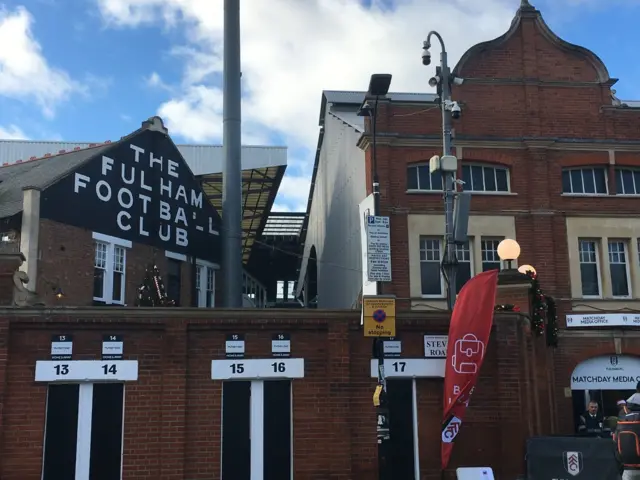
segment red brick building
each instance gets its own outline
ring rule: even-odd
[[[370,339],[363,337],[357,311],[292,310],[232,310],[65,307],[43,310],[1,307],[0,312],[0,477],[7,480],[68,479],[231,479],[300,480],[376,478],[376,419],[372,396],[376,380],[370,357]],[[523,471],[524,439],[549,427],[549,396],[535,390],[536,376],[545,371],[535,356],[545,359],[526,332],[524,316],[514,313],[497,314],[481,380],[450,465],[491,465],[500,479],[511,479]],[[442,401],[444,359],[425,357],[423,335],[447,335],[447,315],[405,312],[397,319],[403,350],[398,358],[388,358],[395,480],[408,478],[439,479],[440,412]],[[19,253],[4,253],[0,255],[0,281],[4,292],[10,291],[12,271],[21,262]],[[501,286],[498,303],[508,299],[526,304],[526,288]],[[410,372],[392,368],[410,359],[423,363],[424,373]],[[528,424],[521,419],[522,408],[537,412]]]
[[[107,142],[0,167],[0,195],[3,199],[0,211],[3,242],[18,242],[26,260],[21,268],[28,276],[27,288],[39,294],[42,302],[51,305],[134,305],[147,268],[157,264],[171,299],[184,306],[213,305],[215,295],[215,273],[220,263],[220,217],[168,134],[159,116],[143,123],[141,128],[115,142]]]
[[[496,247],[503,238],[516,239],[522,248],[517,263],[535,266],[542,290],[557,300],[560,326],[559,348],[547,352],[550,370],[540,370],[536,380],[559,408],[549,411],[549,431],[570,433],[587,400],[596,399],[607,416],[615,413],[615,400],[629,396],[640,377],[640,344],[637,339],[640,314],[640,102],[618,100],[612,88],[617,80],[611,77],[602,61],[592,52],[558,38],[544,22],[541,12],[524,1],[507,32],[497,39],[474,46],[463,55],[453,70],[465,82],[453,86],[452,97],[462,108],[461,118],[453,121],[455,151],[460,167],[457,177],[465,183],[457,188],[472,193],[469,241],[458,248],[458,291],[466,279],[481,271],[501,266]],[[376,138],[381,214],[390,218],[391,236],[392,282],[382,284],[383,293],[396,295],[399,305],[413,312],[446,310],[445,285],[440,273],[445,228],[441,181],[438,174],[429,175],[429,158],[442,153],[441,114],[434,94],[390,93],[379,101]],[[308,298],[318,297],[320,307],[339,295],[336,291],[348,292],[343,308],[359,301],[351,277],[366,271],[366,251],[348,244],[335,245],[331,232],[345,231],[352,240],[362,238],[364,216],[372,207],[372,134],[370,122],[355,115],[365,98],[364,92],[323,92],[320,138],[309,203],[309,226],[299,285]],[[348,149],[339,142],[355,138],[363,153],[340,159],[346,181],[332,173],[339,170],[336,159]],[[376,290],[364,277],[359,284],[366,295]],[[330,191],[334,177],[341,184],[339,192]],[[346,185],[354,185],[350,198],[344,193]],[[323,220],[335,222],[323,229]]]
[[[244,311],[92,307],[93,247],[67,248],[80,236],[69,213],[39,215],[67,227],[48,230],[45,221],[38,224],[49,243],[41,255],[50,275],[76,276],[84,306],[39,309],[8,307],[0,310],[0,478],[11,480],[50,478],[173,479],[275,480],[366,479],[376,476],[376,436],[370,339],[363,339],[359,313],[345,310],[278,310]],[[640,168],[638,110],[620,103],[610,91],[613,84],[601,62],[591,53],[563,42],[549,31],[537,10],[524,5],[503,37],[470,49],[455,69],[466,82],[452,92],[464,111],[456,126],[455,146],[462,165],[460,175],[473,197],[469,244],[458,253],[469,273],[500,266],[494,248],[502,237],[516,238],[523,248],[519,262],[536,266],[543,290],[559,300],[561,329],[558,349],[547,349],[542,338],[530,336],[526,316],[514,313],[497,314],[480,380],[454,450],[451,467],[491,465],[500,480],[511,480],[524,472],[525,440],[531,436],[574,432],[574,413],[580,413],[587,398],[596,398],[605,409],[635,386],[640,368],[640,344],[633,310],[640,295],[635,186],[636,166]],[[439,111],[421,97],[403,95],[380,104],[378,157],[382,187],[382,214],[391,216],[394,281],[383,288],[399,298],[398,339],[402,342],[400,357],[387,358],[394,462],[398,479],[438,479],[444,359],[427,351],[426,342],[437,343],[447,333],[449,313],[443,310],[443,285],[430,274],[440,252],[444,227],[441,194],[422,166],[439,150]],[[528,312],[527,285],[502,285],[496,303],[516,303]],[[10,293],[15,271],[24,258],[16,252],[2,255],[2,292]],[[34,258],[32,243],[22,240],[30,227],[21,221],[20,249],[28,261]],[[363,170],[370,171],[369,133],[362,138]],[[392,365],[412,358],[420,367],[407,373]],[[317,260],[318,266],[333,265],[328,249]],[[17,212],[36,199],[21,193]],[[362,178],[363,191],[371,178]],[[99,154],[97,167],[106,165]],[[153,250],[139,253],[148,259]]]

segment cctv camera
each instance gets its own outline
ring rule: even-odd
[[[461,109],[458,103],[456,102],[452,102],[451,109],[452,118],[455,119],[459,119],[461,115]]]
[[[431,55],[429,50],[427,49],[423,49],[422,56],[422,61],[423,65],[427,66],[430,65],[431,61]]]
[[[424,41],[423,43],[422,62],[424,66],[430,65],[431,61],[431,54],[429,50],[430,48],[430,42],[428,41]]]
[[[430,78],[429,83],[428,81],[429,85],[433,88],[436,87],[439,83],[440,82],[440,78],[437,76]]]
[[[456,76],[453,79],[453,84],[458,86],[463,84],[464,83],[464,79]]]

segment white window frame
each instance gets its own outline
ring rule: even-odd
[[[215,306],[216,273],[220,268],[218,264],[196,258],[196,269],[201,268],[203,269],[204,275],[199,275],[200,285],[196,285],[196,291],[201,293],[196,298],[198,308],[214,308]],[[213,273],[213,287],[211,307],[206,307],[207,281],[207,271],[210,269]]]
[[[442,184],[437,188],[422,188],[420,184],[420,176],[418,172],[419,168],[423,167],[429,170],[429,163],[419,163],[417,164],[410,164],[406,166],[407,182],[408,185],[408,178],[410,170],[415,169],[416,175],[416,182],[419,188],[407,188],[407,192],[415,193],[420,192],[432,192],[439,193],[443,192],[443,188]]]
[[[497,177],[496,170],[506,171],[507,191],[502,191],[498,190],[494,191],[482,190],[476,190],[471,188],[470,184],[467,189],[467,184],[463,184],[463,191],[481,194],[494,195],[504,195],[511,194],[510,173],[510,168],[500,165],[490,164],[479,162],[471,162],[469,163],[464,163],[461,167],[461,174],[462,172],[461,181],[464,177],[463,172],[464,167],[483,167],[483,188],[485,183],[485,173],[484,168],[488,168],[493,169],[495,182],[497,188]]]
[[[79,384],[78,398],[76,460],[75,462],[76,466],[75,480],[84,480],[89,478],[90,468],[91,441],[92,427],[93,389],[94,383],[87,383],[83,382]],[[120,479],[122,478],[122,474],[124,462],[123,456],[124,446],[124,436],[126,393],[126,385],[123,385],[122,408],[123,408],[121,430],[121,458]],[[46,451],[46,434],[47,416],[49,412],[47,407],[45,417],[45,428],[42,455],[42,470],[41,479],[44,474],[44,463]],[[48,400],[49,390],[47,390],[47,404]]]
[[[101,243],[106,245],[106,261],[105,276],[103,286],[103,297],[93,297],[93,301],[98,301],[108,305],[126,305],[126,281],[127,259],[127,250],[133,247],[131,241],[103,234],[93,231],[92,236],[94,242]],[[117,301],[113,300],[113,270],[115,247],[119,247],[123,249],[123,266],[121,290],[121,301]],[[95,257],[96,249],[94,245],[93,251],[94,253],[94,270],[95,268]]]
[[[584,167],[567,168],[563,168],[561,174],[561,183],[562,181],[562,175],[565,171],[569,172],[574,171],[580,171],[583,181],[584,186],[584,170],[591,170],[593,171],[598,170],[604,170],[605,188],[605,193],[579,193],[581,192],[574,193],[573,188],[571,174],[569,178],[570,178],[571,192],[564,192],[563,187],[562,188],[562,195],[567,196],[602,196],[609,195],[608,175],[607,168],[603,166],[582,166]],[[595,173],[593,173],[594,186],[595,184]]]
[[[189,261],[187,255],[174,252],[170,251],[165,251],[165,256],[168,258],[180,261],[185,262]]]
[[[430,299],[440,299],[445,298],[446,294],[446,284],[443,276],[441,270],[439,270],[440,283],[441,289],[441,294],[426,294],[422,293],[422,282],[421,265],[424,261],[424,263],[436,263],[432,261],[427,261],[419,260],[420,276],[420,286],[421,298]],[[442,260],[444,252],[443,240],[441,237],[425,235],[421,235],[419,238],[419,259],[422,249],[422,241],[425,240],[437,241],[439,249],[439,258],[438,265],[441,265]]]
[[[485,262],[483,252],[488,250],[482,248],[484,242],[496,242],[499,244],[505,238],[503,237],[486,236],[488,237],[480,237],[480,243],[479,247],[480,251],[480,260],[479,264],[480,268],[480,272],[484,272],[484,263],[496,263],[494,262]],[[502,269],[502,261],[499,257],[497,253],[497,244],[496,246],[495,253],[499,267],[497,268]]]
[[[616,195],[618,196],[635,197],[640,196],[640,186],[636,182],[636,177],[635,173],[640,171],[640,169],[632,167],[620,166],[616,166],[614,170],[614,174],[616,182]],[[623,171],[628,171],[632,172],[633,176],[634,189],[634,193],[621,193],[622,186],[622,182],[618,182],[618,173]],[[623,175],[620,173],[620,177]]]
[[[472,238],[468,236],[467,243],[469,255],[469,262],[461,262],[458,253],[461,249],[462,245],[456,245],[456,256],[458,263],[470,263],[470,276],[469,280],[475,276],[474,249]],[[458,290],[457,294],[461,293]]]
[[[284,301],[285,299],[285,287],[286,281],[282,280],[277,280],[276,289],[276,300],[280,301]]]
[[[609,264],[609,273],[611,289],[612,298],[617,299],[628,299],[632,297],[632,286],[631,282],[630,261],[629,254],[630,250],[628,246],[627,241],[623,239],[609,238],[607,241],[607,252]],[[613,279],[611,276],[611,257],[610,246],[612,242],[622,244],[625,261],[625,271],[628,289],[628,294],[623,296],[618,296],[613,294]],[[618,265],[620,263],[614,263]]]
[[[600,260],[600,240],[593,238],[578,238],[578,262],[579,272],[581,283],[581,288],[580,292],[583,299],[599,299],[603,298],[602,281],[602,274]],[[583,295],[582,277],[580,269],[580,265],[585,262],[581,262],[581,256],[580,243],[584,241],[593,243],[595,247],[595,261],[596,267],[598,288],[599,294],[597,295]]]

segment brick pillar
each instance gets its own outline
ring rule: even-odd
[[[527,340],[522,317],[516,314],[509,313],[497,314],[494,321],[495,329],[495,343],[497,347],[499,412],[496,412],[500,419],[501,458],[510,459],[499,466],[496,472],[499,478],[514,478],[524,472],[524,458],[527,438],[533,435],[535,422],[534,415],[533,389],[528,374],[530,360],[527,345]]]
[[[349,426],[349,395],[351,379],[350,374],[351,369],[350,360],[349,325],[347,320],[339,321],[333,320],[329,322],[327,359],[328,363],[328,392],[331,415],[330,420],[331,435],[329,444],[330,474],[330,479],[340,479],[347,480],[352,478],[351,469],[351,434]]]
[[[187,352],[188,348],[187,327],[185,320],[173,320],[167,321],[163,360],[163,403],[160,435],[162,440],[161,447],[161,479],[166,480],[183,480],[185,473],[186,425],[187,399]]]
[[[8,349],[9,347],[9,331],[10,323],[8,317],[2,317],[0,320],[0,437],[4,438],[4,433],[3,429],[4,425],[3,421],[4,417],[4,406],[6,394],[7,378]],[[0,475],[2,475],[3,469],[3,456],[1,451],[0,453]]]
[[[553,417],[554,400],[551,390],[549,371],[551,354],[546,347],[544,337],[537,337],[532,333],[529,316],[531,309],[530,284],[524,276],[519,276],[513,272],[501,272],[495,304],[511,304],[520,306],[520,313],[497,313],[494,320],[498,350],[498,381],[499,385],[502,452],[503,458],[524,458],[527,438],[536,435],[548,434],[554,430]],[[499,474],[512,479],[525,468],[518,462],[506,462]]]

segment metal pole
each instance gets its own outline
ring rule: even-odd
[[[445,217],[445,253],[442,263],[442,269],[447,280],[447,302],[449,310],[453,310],[456,298],[456,278],[457,268],[456,247],[454,241],[454,221],[453,216],[455,192],[455,172],[448,173],[443,172],[444,201]],[[431,44],[431,37],[435,35],[441,46],[440,84],[441,90],[441,96],[440,100],[442,117],[443,156],[452,155],[452,144],[451,131],[452,127],[451,100],[451,83],[453,79],[449,70],[445,45],[441,35],[435,31],[430,31],[424,45],[427,50]]]
[[[222,219],[223,259],[224,272],[223,291],[224,306],[228,308],[242,308],[242,217],[241,116],[241,75],[240,52],[240,0],[224,0],[223,110],[223,147],[225,160],[223,174]]]
[[[384,338],[375,338],[373,344],[373,354],[378,362],[378,384],[382,386],[383,390],[380,396],[380,404],[377,408],[376,414],[378,425],[378,476],[379,480],[392,480],[391,467],[391,461],[389,453],[390,432],[389,425],[389,414],[387,398],[387,387],[384,369]],[[376,95],[371,119],[372,121],[372,190],[374,197],[374,216],[380,215],[380,200],[379,179],[377,167],[377,151],[376,146],[378,97]],[[376,282],[376,294],[379,295],[383,292],[381,282]],[[383,423],[382,428],[379,427],[381,422]]]
[[[445,234],[446,250],[445,261],[443,265],[448,282],[447,300],[448,308],[453,311],[456,299],[456,280],[457,268],[456,247],[454,241],[454,227],[453,223],[454,197],[455,173],[444,173]],[[441,57],[442,89],[442,97],[441,101],[443,128],[443,155],[452,155],[451,128],[452,123],[451,112],[447,107],[447,103],[451,101],[450,74],[447,59],[447,54],[443,43]]]

